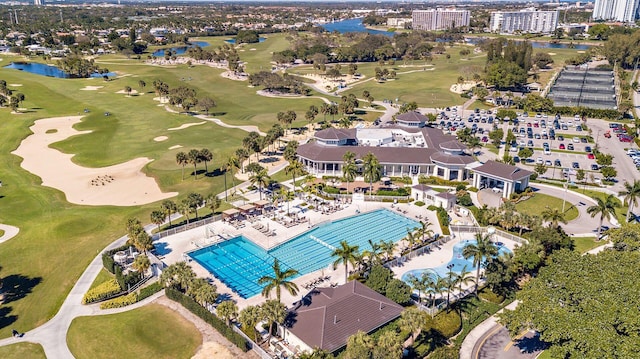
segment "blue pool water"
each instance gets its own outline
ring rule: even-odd
[[[161,49],[157,50],[151,54],[153,55],[151,56],[158,57],[163,57],[165,53],[166,50],[169,50],[176,55],[181,55],[185,53],[189,48],[198,46],[202,48],[206,47],[210,45],[208,42],[200,41],[194,41],[188,46],[183,46]]]
[[[454,245],[452,259],[447,263],[437,267],[431,268],[411,270],[403,274],[401,279],[407,283],[410,275],[418,277],[422,276],[424,274],[430,275],[433,279],[437,279],[434,275],[441,277],[446,277],[449,273],[448,265],[453,264],[452,272],[457,274],[461,273],[462,269],[466,266],[466,270],[475,273],[473,269],[477,268],[473,265],[473,258],[465,259],[462,255],[463,248],[471,244],[475,244],[476,240],[464,240]],[[512,253],[511,250],[503,246],[498,246],[498,256],[508,253]]]
[[[189,256],[205,268],[242,297],[247,298],[261,293],[263,286],[256,284],[261,277],[273,274],[272,265],[275,257],[280,261],[282,270],[293,268],[303,275],[328,267],[335,259],[331,254],[341,241],[345,240],[351,245],[358,245],[360,251],[370,249],[368,239],[375,243],[384,240],[397,242],[407,234],[407,229],[418,227],[420,223],[391,211],[382,209],[322,224],[283,243],[267,251],[246,238],[241,236],[191,252]]]
[[[13,62],[3,68],[15,69],[39,75],[51,77],[62,78],[70,78],[70,75],[62,70],[55,66],[39,63],[31,62],[33,63],[15,63]],[[115,77],[117,73],[111,72],[104,74],[95,73],[90,76],[92,77],[97,78],[101,78],[104,76]]]

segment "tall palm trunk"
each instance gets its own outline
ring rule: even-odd
[[[475,294],[477,297],[478,293],[478,287],[480,280],[480,272],[481,262],[480,260],[477,266],[476,280],[475,287]]]

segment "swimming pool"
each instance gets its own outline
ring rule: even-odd
[[[368,240],[376,243],[382,240],[397,242],[407,235],[407,229],[419,227],[418,222],[388,210],[382,209],[334,221],[319,224],[314,228],[295,237],[267,251],[246,238],[241,236],[188,253],[190,257],[205,268],[243,298],[248,298],[261,293],[263,286],[257,284],[258,279],[266,275],[272,275],[272,265],[275,257],[280,261],[282,270],[293,268],[303,275],[328,267],[335,259],[331,254],[341,241],[346,240],[351,246],[358,245],[360,251],[371,249]]]
[[[447,263],[437,267],[411,270],[403,274],[401,278],[404,281],[408,283],[409,276],[412,275],[418,277],[422,276],[424,274],[431,275],[434,280],[438,279],[433,276],[435,274],[442,278],[447,277],[449,273],[448,265],[453,264],[451,269],[452,273],[459,274],[466,264],[466,270],[475,273],[474,271],[476,267],[473,264],[473,258],[465,259],[462,255],[463,248],[468,245],[477,243],[475,239],[473,240],[465,240],[455,244],[453,248],[453,252],[452,259]],[[498,256],[512,252],[511,250],[502,245],[498,245]]]

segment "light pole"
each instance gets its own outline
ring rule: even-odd
[[[566,195],[568,187],[568,183],[570,180],[570,174],[568,173],[567,179],[567,183],[566,181],[563,186],[564,186],[564,193],[563,198],[562,213],[566,212],[565,211],[565,209]]]
[[[449,270],[449,272],[447,286],[448,286],[447,301],[447,312],[449,311],[450,303],[450,295],[452,284],[452,269],[454,266],[454,264],[450,264],[445,267]]]

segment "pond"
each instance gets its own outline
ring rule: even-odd
[[[567,49],[586,50],[590,48],[590,45],[580,44],[555,43],[540,41],[530,41],[533,48],[563,49]],[[477,45],[480,41],[488,39],[487,38],[477,37],[472,37],[470,38],[465,38],[466,43]],[[523,40],[516,40],[516,42],[520,42]]]
[[[235,44],[237,39],[233,38],[231,39],[223,40],[226,42],[230,44]],[[262,37],[259,37],[259,43],[261,43],[267,40],[265,39],[267,38]]]
[[[67,73],[55,66],[39,63],[31,62],[33,63],[25,63],[21,62],[17,63],[13,62],[3,68],[14,69],[48,77],[63,78],[71,78],[71,76]],[[115,77],[117,73],[111,72],[105,74],[93,73],[90,77],[97,78],[101,78],[104,76]]]
[[[157,50],[152,53],[152,56],[157,57],[163,57],[165,53],[165,51],[169,50],[176,55],[183,55],[189,48],[198,46],[202,48],[206,47],[210,45],[208,42],[200,41],[194,41],[189,45],[167,48],[165,48]]]
[[[341,33],[354,32],[366,32],[372,34],[379,34],[391,37],[395,34],[387,31],[375,30],[366,28],[362,22],[362,18],[355,18],[320,25],[325,29],[330,32],[337,31]]]

